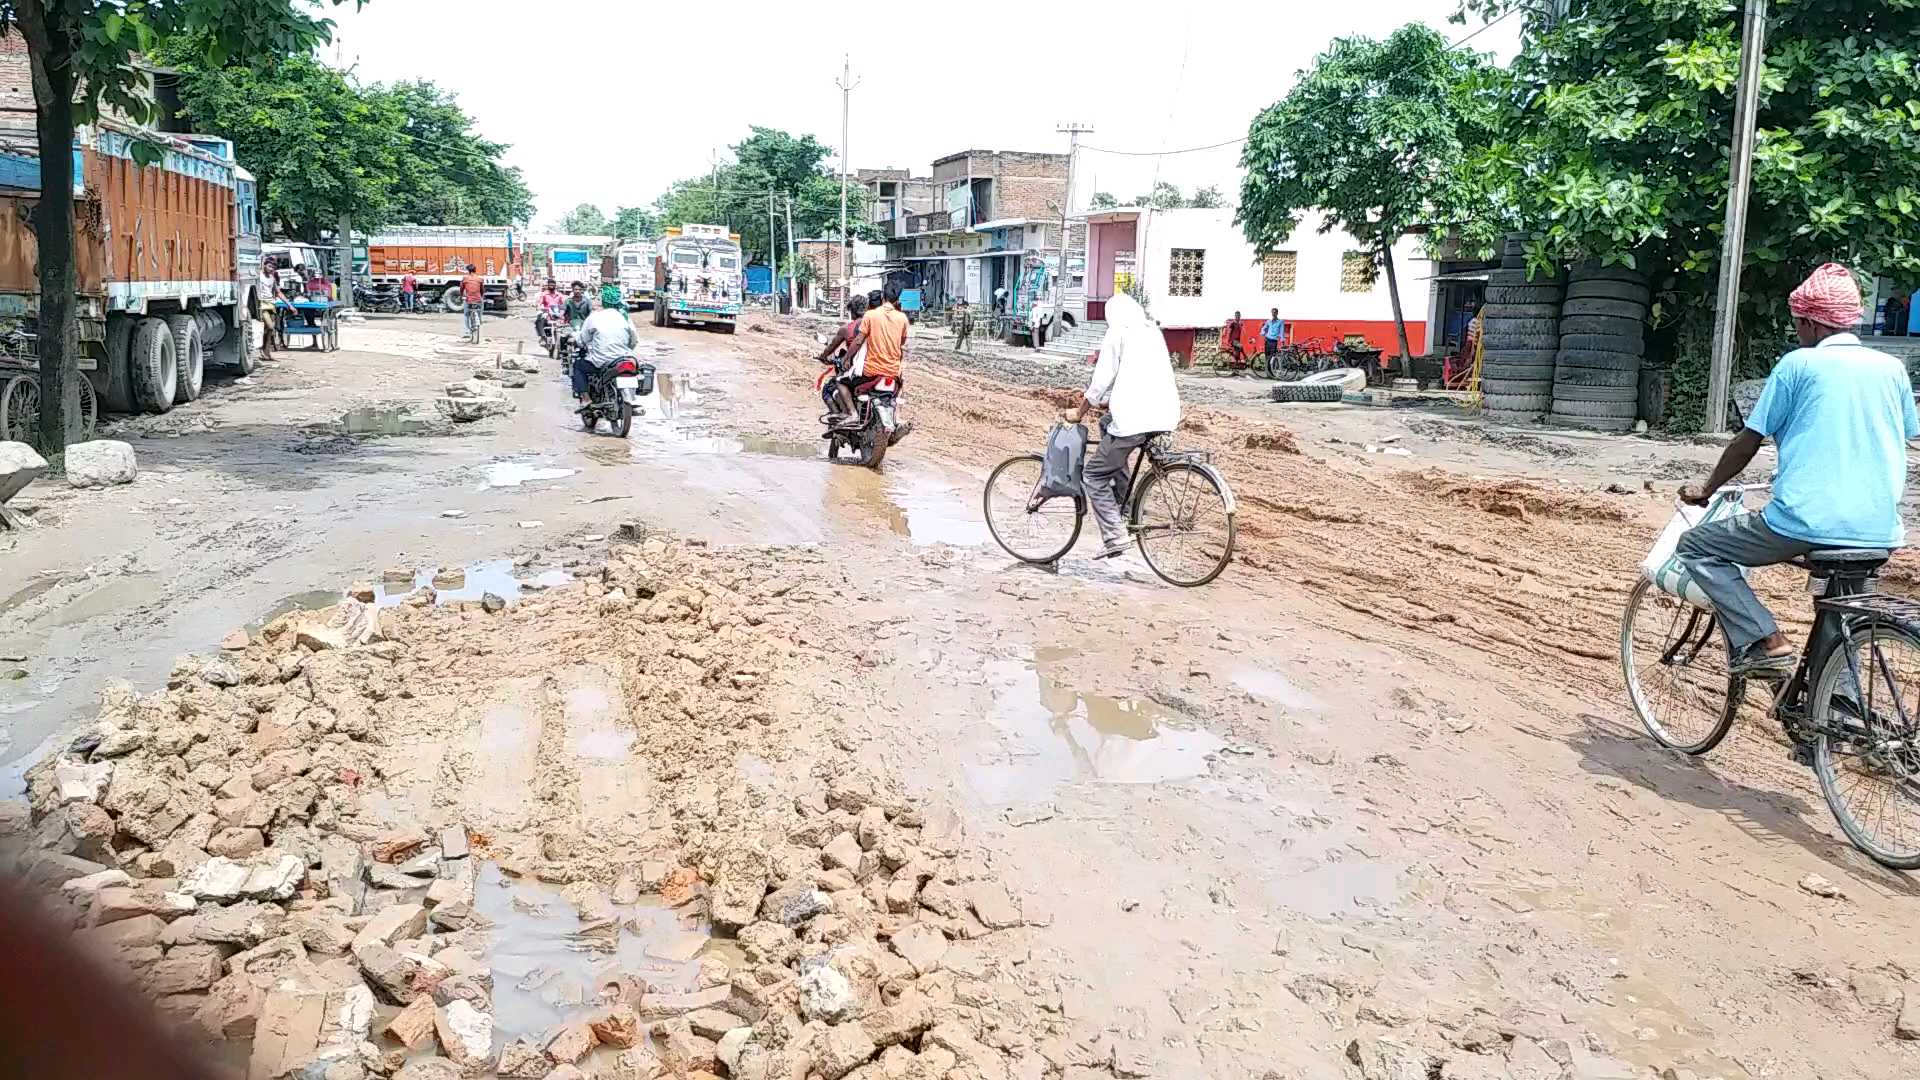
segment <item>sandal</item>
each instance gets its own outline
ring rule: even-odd
[[[1730,666],[1730,675],[1768,681],[1784,681],[1792,676],[1797,665],[1797,654],[1791,652],[1775,655],[1759,652],[1751,648]]]

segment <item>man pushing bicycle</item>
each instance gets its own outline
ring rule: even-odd
[[[1691,529],[1682,536],[1676,552],[1715,609],[1729,640],[1731,674],[1778,680],[1792,676],[1797,655],[1744,578],[1741,568],[1778,564],[1819,549],[1876,549],[1902,546],[1905,533],[1898,509],[1906,481],[1906,441],[1920,437],[1920,423],[1908,374],[1900,359],[1864,346],[1851,329],[1863,315],[1859,290],[1847,268],[1830,262],[1816,270],[1790,297],[1789,306],[1800,345],[1775,366],[1739,434],[1731,441],[1705,483],[1684,485],[1680,498],[1700,506],[1747,467],[1766,437],[1775,439],[1779,459],[1770,501],[1760,514],[1741,514]]]

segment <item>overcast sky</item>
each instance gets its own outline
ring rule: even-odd
[[[754,124],[810,134],[838,149],[842,54],[850,54],[857,87],[852,94],[849,157],[854,168],[901,167],[924,176],[933,159],[965,148],[1063,152],[1059,124],[1074,120],[1097,129],[1083,138],[1076,203],[1097,189],[1128,199],[1161,178],[1186,188],[1215,183],[1234,196],[1238,147],[1161,157],[1158,153],[1240,138],[1257,111],[1284,94],[1297,72],[1338,35],[1382,36],[1408,21],[1423,20],[1454,41],[1481,28],[1447,24],[1457,0],[1292,0],[1280,4],[1190,0],[1175,4],[1058,5],[979,0],[933,18],[929,8],[749,2],[671,5],[633,0],[460,0],[369,0],[361,11],[335,9],[337,45],[327,53],[369,82],[424,77],[456,92],[484,136],[513,145],[507,160],[523,169],[538,201],[535,224],[548,225],[577,203],[648,205],[671,181],[701,172]],[[1470,46],[1508,58],[1517,47],[1518,17],[1480,32]],[[1146,152],[1122,157],[1084,148]],[[1053,42],[1070,42],[1064,61]]]

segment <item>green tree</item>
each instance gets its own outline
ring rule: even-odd
[[[289,0],[0,0],[0,33],[19,31],[28,48],[40,156],[40,196],[31,220],[38,248],[39,305],[37,320],[42,445],[56,450],[66,445],[66,385],[78,375],[73,347],[76,342],[73,210],[73,155],[69,153],[77,125],[97,118],[104,104],[141,122],[152,118],[153,105],[141,92],[145,75],[133,66],[133,53],[149,51],[166,38],[193,32],[208,63],[216,65],[257,56],[302,53],[329,36],[331,24],[310,14],[310,5]],[[135,156],[145,164],[158,159],[159,148],[140,145]]]
[[[1530,20],[1520,53],[1504,75],[1499,139],[1479,163],[1491,203],[1513,207],[1520,222],[1537,234],[1528,252],[1537,265],[1565,257],[1631,264],[1649,275],[1659,300],[1657,346],[1674,350],[1674,401],[1683,426],[1698,422],[1704,399],[1706,353],[1726,207],[1733,97],[1739,59],[1740,7],[1708,0],[1581,0],[1557,27],[1540,20],[1538,7],[1515,0],[1467,0],[1466,10],[1494,18],[1520,7]],[[1920,249],[1912,222],[1920,208],[1920,74],[1914,42],[1920,39],[1920,6],[1905,0],[1788,0],[1774,5],[1768,28],[1742,280],[1739,354],[1752,357],[1744,374],[1760,374],[1779,352],[1785,295],[1815,266],[1827,260],[1912,281],[1920,275]]]
[[[262,216],[282,235],[313,243],[348,214],[361,228],[378,228],[392,219],[396,189],[411,181],[420,192],[428,170],[410,161],[410,151],[397,136],[407,122],[399,101],[389,95],[365,93],[340,73],[304,55],[265,59],[244,68],[199,67],[189,54],[198,47],[185,36],[167,43],[160,54],[181,71],[180,92],[183,109],[195,129],[234,140],[237,156],[257,178]]]
[[[1217,186],[1210,185],[1205,187],[1197,188],[1186,201],[1186,207],[1211,209],[1225,207],[1225,200],[1223,194]]]
[[[1450,48],[1436,31],[1411,23],[1382,41],[1359,37],[1338,39],[1282,100],[1262,111],[1253,122],[1240,160],[1245,171],[1237,220],[1257,251],[1282,247],[1300,223],[1302,211],[1319,210],[1324,216],[1323,231],[1342,228],[1360,243],[1376,268],[1387,272],[1402,357],[1411,355],[1391,252],[1395,241],[1416,225],[1457,225],[1485,241],[1490,227],[1468,168],[1470,158],[1490,137],[1475,93],[1485,68],[1482,56]]]
[[[603,212],[595,205],[588,203],[581,203],[561,218],[558,231],[564,233],[594,235],[603,235],[609,233],[609,223]]]
[[[532,217],[533,197],[519,169],[500,163],[508,146],[485,139],[473,130],[474,122],[452,94],[425,80],[376,87],[371,93],[389,98],[403,119],[398,134],[402,144],[401,166],[394,180],[392,218],[397,221],[425,225],[523,225]]]
[[[1096,210],[1114,208],[1120,205],[1118,199],[1109,192],[1101,191],[1096,191],[1091,197],[1089,204],[1090,208]]]
[[[613,235],[622,240],[630,240],[658,236],[659,224],[657,216],[645,208],[637,207],[618,207],[610,224],[610,229]]]
[[[733,159],[708,172],[675,182],[655,203],[659,226],[678,225],[691,222],[721,224],[740,234],[743,248],[754,259],[777,265],[786,240],[785,197],[793,198],[792,221],[795,237],[831,237],[839,234],[840,182],[823,164],[832,151],[809,135],[798,136],[771,128],[753,127],[748,138],[732,147]],[[848,208],[849,231],[858,239],[879,240],[877,226],[862,223],[866,213],[866,190],[855,185],[849,189]],[[768,191],[774,192],[775,225],[769,234]]]

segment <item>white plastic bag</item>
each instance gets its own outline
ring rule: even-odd
[[[1043,458],[1043,475],[1033,496],[1036,501],[1057,497],[1082,498],[1081,474],[1089,435],[1086,427],[1081,424],[1068,424],[1057,422],[1050,431]]]
[[[1681,536],[1691,528],[1727,519],[1748,512],[1742,504],[1742,493],[1735,489],[1717,493],[1705,508],[1681,503],[1642,563],[1643,574],[1658,588],[1704,610],[1712,610],[1711,601],[1695,582],[1692,574],[1675,553]]]

